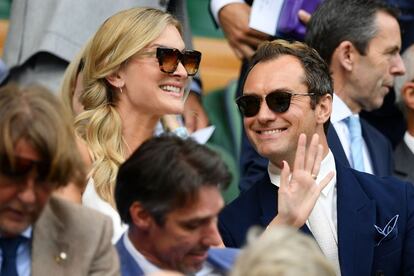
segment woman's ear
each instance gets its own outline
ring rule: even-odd
[[[119,70],[116,70],[118,71],[112,73],[106,77],[104,78],[113,86],[119,88],[124,86],[125,84],[125,82],[122,76],[119,72]]]

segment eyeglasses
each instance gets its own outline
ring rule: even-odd
[[[7,177],[17,179],[21,179],[25,177],[34,169],[36,170],[37,174],[37,180],[42,181],[46,180],[49,172],[49,166],[47,162],[28,159],[23,157],[14,156],[14,164],[9,163],[9,159],[6,155],[0,156],[0,173]]]
[[[176,71],[179,62],[181,62],[187,72],[188,76],[193,76],[197,73],[201,59],[201,52],[193,50],[185,50],[181,52],[177,49],[173,48],[161,47],[156,48],[156,56],[158,60],[159,64],[160,70],[165,73],[172,73]]]
[[[266,95],[265,100],[269,109],[274,112],[281,113],[286,112],[289,108],[292,96],[314,96],[316,93],[291,93],[283,91],[275,91]],[[258,114],[262,101],[262,97],[257,95],[244,95],[236,98],[236,103],[240,111],[244,117],[252,117]]]

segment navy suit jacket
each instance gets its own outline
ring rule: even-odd
[[[240,250],[232,248],[210,248],[208,254],[207,262],[211,265],[216,269],[226,274],[232,267],[234,262],[238,255]],[[137,276],[144,275],[144,273],[139,265],[135,260],[130,254],[126,248],[123,241],[123,235],[117,243],[116,246],[120,260],[121,272],[121,276]]]
[[[362,135],[367,145],[368,150],[371,160],[373,168],[373,174],[377,176],[388,176],[393,175],[394,162],[393,161],[393,150],[391,144],[384,135],[377,130],[367,122],[361,118],[360,122],[361,122]],[[343,164],[345,166],[350,167],[349,161],[346,156],[336,131],[332,124],[331,124],[328,130],[327,138],[328,140],[328,144],[336,160]]]
[[[382,271],[386,275],[414,275],[414,187],[393,177],[381,178],[345,167],[336,162],[337,176],[337,213],[338,249],[340,266],[342,275],[375,275]],[[278,188],[270,182],[267,174],[262,180],[258,182],[250,189],[241,195],[223,209],[219,216],[219,230],[226,246],[233,247],[240,247],[244,245],[246,234],[249,228],[254,225],[266,227],[277,214],[277,194]],[[384,228],[391,219],[399,214],[398,222],[392,232],[378,245],[382,237],[377,231],[374,225]],[[304,225],[301,230],[310,234],[309,229]]]

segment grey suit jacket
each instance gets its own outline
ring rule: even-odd
[[[408,147],[404,141],[402,141],[396,148],[394,152],[394,159],[395,163],[394,170],[394,175],[403,180],[410,181],[408,182],[414,183],[414,155]]]
[[[192,47],[186,5],[186,0],[171,0],[170,5],[168,0],[122,0],[124,1],[110,0],[21,0],[17,1],[12,1],[10,16],[10,26],[7,38],[3,57],[6,64],[9,68],[21,65],[38,52],[48,52],[68,62],[73,59],[76,54],[104,21],[107,18],[119,11],[137,6],[157,8],[166,11],[167,9],[179,19],[184,25],[185,41],[188,48]]]
[[[32,276],[38,276],[51,275],[55,276],[64,275],[119,275],[119,260],[115,249],[111,242],[112,232],[112,225],[110,219],[100,213],[79,205],[74,204],[52,196],[34,227],[33,233],[32,250]]]

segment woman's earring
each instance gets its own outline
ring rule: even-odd
[[[119,87],[121,95],[122,93],[123,95],[123,92],[122,87]]]

